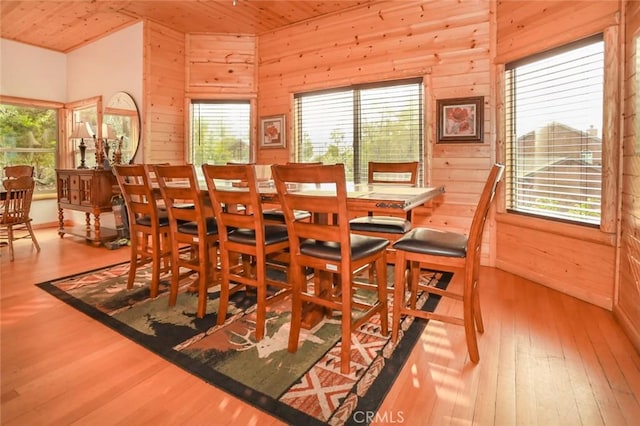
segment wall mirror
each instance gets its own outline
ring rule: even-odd
[[[133,98],[127,92],[118,92],[109,100],[104,109],[103,120],[102,136],[107,142],[106,150],[111,163],[119,163],[123,164],[132,163],[137,151],[140,140],[140,115],[136,104]]]

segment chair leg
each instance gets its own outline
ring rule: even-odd
[[[382,335],[387,336],[389,332],[388,327],[388,304],[387,295],[388,291],[387,268],[386,256],[382,255],[376,262],[377,287],[378,289],[378,300],[381,305],[380,315],[381,323],[381,331]]]
[[[197,318],[203,318],[206,313],[206,304],[208,296],[207,290],[208,286],[209,270],[208,265],[209,259],[208,252],[209,248],[205,246],[205,242],[201,242],[199,248],[198,258],[199,264],[199,277],[198,293]]]
[[[266,325],[266,304],[267,296],[266,273],[264,262],[259,261],[256,267],[257,280],[258,286],[257,285],[256,312],[256,316],[255,337],[256,341],[260,341],[264,337]]]
[[[342,291],[341,299],[342,306],[341,335],[341,358],[340,365],[342,374],[348,374],[350,371],[350,363],[352,330],[351,311],[351,305],[352,295],[347,291]],[[342,271],[341,276],[342,282],[349,282],[346,280],[351,280],[351,275],[350,271]]]
[[[32,227],[30,222],[28,221],[26,224],[27,229],[30,235],[30,237],[37,251],[38,252],[42,251],[41,250],[38,242],[33,231]]]
[[[230,259],[231,253],[222,250],[220,254],[221,270],[222,268],[221,275],[222,275],[220,287],[220,293],[217,317],[217,325],[221,325],[225,323],[230,294],[230,285],[229,276],[231,272],[231,261]]]
[[[475,303],[473,295],[473,276],[465,270],[465,275],[463,305],[463,318],[466,341],[470,358],[473,363],[479,363],[479,353],[477,344],[476,327],[475,323],[476,319],[474,312],[474,307]]]
[[[171,270],[172,274],[169,298],[169,306],[175,306],[177,299],[178,290],[180,277],[179,276],[180,272],[179,261],[179,245],[176,241],[176,244],[172,247],[171,264]]]
[[[9,225],[7,229],[8,244],[10,257],[10,261],[13,262],[14,260],[14,251],[13,240],[14,238],[13,229],[11,225]]]
[[[159,290],[159,286],[161,265],[161,249],[160,245],[161,235],[155,234],[151,235],[152,243],[152,260],[151,258],[152,265],[152,279],[150,289],[150,298],[156,298]]]
[[[137,252],[138,248],[138,232],[132,230],[130,237],[130,266],[128,276],[127,285],[127,289],[132,289],[136,274],[138,263],[138,256]]]
[[[406,272],[406,268],[401,267],[401,265],[406,265],[404,252],[400,251],[396,253],[396,262],[394,278],[394,296],[393,305],[392,328],[392,341],[397,343],[401,318],[401,311],[405,304],[405,289],[407,273]]]
[[[290,329],[288,347],[288,351],[291,353],[295,353],[298,348],[298,343],[302,321],[302,306],[301,291],[305,286],[303,280],[306,279],[302,270],[299,266],[294,266],[289,269],[291,288],[292,286],[291,307],[292,305],[291,314]]]

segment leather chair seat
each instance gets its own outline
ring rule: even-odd
[[[267,225],[265,228],[265,245],[273,244],[289,240],[286,226],[272,225],[274,226]],[[255,245],[256,241],[255,230],[251,229],[245,229],[239,228],[230,232],[228,237],[229,241],[237,242],[242,244]]]
[[[350,228],[352,231],[371,232],[381,232],[393,234],[404,234],[411,230],[412,226],[411,222],[408,220],[403,218],[386,216],[364,216],[350,220]]]
[[[430,255],[465,258],[466,256],[467,236],[458,233],[442,231],[428,228],[417,228],[412,230],[393,244],[395,249],[417,253]]]
[[[158,224],[161,226],[168,226],[169,224],[169,219],[168,214],[166,210],[159,212],[158,220]],[[141,216],[136,219],[136,223],[143,226],[151,226],[151,217],[148,215],[143,215],[145,216]]]
[[[378,252],[389,245],[389,240],[382,238],[351,234],[350,239],[352,260],[356,260]],[[314,240],[306,240],[300,244],[300,252],[306,255],[338,262],[341,258],[341,249],[340,245],[334,242],[326,242]]]
[[[263,210],[263,216],[264,220],[267,220],[276,222],[280,222],[284,224],[285,222],[284,214],[282,210],[274,209]],[[294,214],[296,220],[303,220],[308,218],[312,215],[309,212],[296,210]]]
[[[198,235],[198,229],[197,222],[191,221],[192,222],[178,223],[178,232],[194,235]],[[206,218],[206,235],[212,235],[218,233],[217,223],[214,217]]]

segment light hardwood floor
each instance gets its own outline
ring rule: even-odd
[[[636,425],[640,416],[640,355],[635,351],[610,312],[501,271],[486,267],[482,272],[481,297],[486,331],[479,339],[481,362],[475,366],[468,361],[462,327],[430,322],[376,416],[377,424],[438,425]],[[6,246],[0,249],[1,329],[1,397],[0,416],[2,425],[72,424],[83,425],[275,425],[281,422],[199,380],[37,288],[33,284],[128,259],[128,248],[110,251],[68,236],[61,240],[53,230],[36,230],[43,251],[37,255],[28,241],[16,242],[16,262],[9,262]],[[442,302],[438,310],[458,309],[457,304]]]

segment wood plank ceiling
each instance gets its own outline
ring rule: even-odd
[[[323,15],[336,13],[349,8],[372,4],[374,0],[304,1],[221,0],[141,1],[76,0],[40,1],[21,1],[1,0],[0,5],[0,37],[56,51],[67,53],[111,33],[145,19],[151,20],[183,33],[211,33],[260,34]]]

